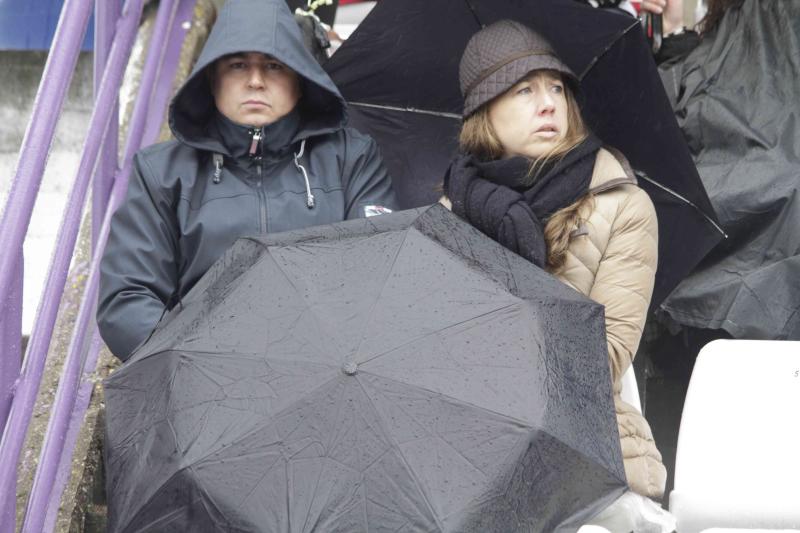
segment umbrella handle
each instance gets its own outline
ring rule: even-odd
[[[661,14],[645,13],[642,18],[642,22],[647,40],[650,45],[653,54],[657,54],[661,47],[663,38],[663,17]]]

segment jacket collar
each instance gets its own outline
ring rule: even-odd
[[[591,181],[589,187],[589,193],[594,194],[602,192],[627,184],[637,185],[638,182],[632,169],[626,158],[618,151],[609,147],[599,149],[597,157],[596,158]]]
[[[221,152],[225,155],[237,159],[250,157],[251,147],[256,149],[254,156],[270,159],[283,156],[291,150],[293,141],[300,126],[300,115],[296,108],[287,115],[272,124],[259,128],[242,125],[232,121],[217,111],[209,126],[209,135],[219,140],[224,148]],[[256,139],[257,145],[253,146],[254,138]]]

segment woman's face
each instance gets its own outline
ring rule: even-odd
[[[544,156],[566,136],[568,129],[568,108],[564,84],[559,74],[552,71],[541,70],[531,72],[500,96],[490,102],[488,110],[489,120],[504,150],[504,157],[524,156],[535,159]]]

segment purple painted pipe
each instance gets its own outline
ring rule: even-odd
[[[96,249],[98,236],[104,215],[114,176],[118,166],[119,104],[116,99],[112,113],[112,119],[108,128],[92,182],[92,250]],[[116,23],[120,14],[121,2],[117,0],[95,0],[94,39],[94,96],[97,97],[103,72],[105,68],[108,54],[112,45],[116,28]]]
[[[69,427],[64,438],[64,448],[57,471],[57,476],[54,483],[46,509],[44,525],[42,531],[51,532],[55,530],[55,525],[58,518],[63,490],[70,478],[72,463],[72,455],[77,437],[84,423],[85,414],[94,389],[94,383],[90,380],[85,380],[86,375],[79,385],[75,402],[76,410],[80,410],[80,417],[71,418]],[[85,362],[86,368],[94,369],[102,342],[95,328],[87,358]],[[92,360],[91,354],[95,354]]]
[[[170,72],[169,76],[163,75],[158,78],[151,102],[151,111],[148,115],[143,134],[142,147],[147,146],[157,140],[166,109],[173,92],[174,75],[179,64],[182,46],[187,34],[191,27],[196,0],[180,0],[171,29],[167,47],[162,60],[162,72]]]
[[[36,96],[30,121],[21,146],[17,167],[0,224],[0,262],[0,329],[1,335],[0,356],[3,360],[3,368],[10,371],[0,374],[0,405],[5,413],[10,413],[14,394],[20,366],[22,267],[22,246],[44,170],[47,155],[54,135],[56,123],[52,118],[60,113],[75,67],[91,10],[90,0],[65,0],[51,49]],[[16,476],[11,479],[0,480],[0,527],[2,524],[2,517],[14,512],[16,487]]]
[[[20,280],[13,285],[7,301],[4,305],[3,312],[5,319],[0,321],[0,432],[4,427],[13,398],[15,385],[21,366],[22,355],[21,350],[21,329],[23,285],[23,272],[24,264],[22,250],[11,254],[17,257],[17,264],[14,268],[13,278]]]
[[[85,334],[93,324],[96,294],[99,280],[99,264],[103,254],[95,253],[93,258],[83,300],[76,320],[70,345],[51,414],[46,435],[22,527],[22,533],[38,533],[42,530],[47,508],[64,445],[64,440],[74,405],[82,371],[82,356],[85,345]],[[177,4],[176,0],[161,0],[158,10],[129,130],[123,168],[119,179],[115,180],[112,207],[115,208],[125,193],[134,155],[141,145],[149,105],[155,82],[158,77],[169,29]],[[112,209],[107,209],[98,238],[98,252],[104,248],[109,232]],[[107,83],[104,75],[103,84]]]
[[[75,336],[91,334],[92,338],[83,366],[82,380],[79,384],[53,486],[47,506],[44,531],[52,531],[57,519],[61,496],[69,478],[75,442],[87,410],[94,384],[86,379],[95,371],[100,349],[104,346],[95,326],[92,322],[87,330],[80,332],[76,329]],[[175,16],[166,50],[163,57],[161,70],[151,102],[147,122],[142,139],[142,146],[147,146],[156,140],[160,129],[160,124],[172,91],[172,85],[180,58],[181,49],[192,20],[196,0],[180,0]],[[129,175],[118,172],[111,195],[108,212],[112,214],[124,199]],[[95,302],[97,295],[97,280],[86,285],[84,301]],[[105,237],[98,243],[98,250],[102,250],[105,244]],[[81,346],[81,340],[75,340],[76,345]],[[57,435],[48,438],[59,439]]]
[[[10,371],[16,364],[5,360],[19,361],[20,328],[14,325],[20,322],[21,308],[16,297],[10,298],[11,291],[21,291],[22,273],[17,264],[22,260],[22,246],[29,223],[57,123],[52,118],[60,113],[74,71],[91,10],[90,0],[65,0],[51,49],[36,96],[30,121],[21,146],[17,168],[0,222],[0,286],[0,330],[2,334],[0,350],[4,371],[7,364]],[[19,376],[18,372],[4,373],[0,375],[0,409],[7,413],[10,409],[10,399],[7,395]],[[6,487],[0,484],[0,495]]]
[[[90,121],[83,154],[67,204],[57,240],[56,251],[52,260],[23,367],[9,417],[0,446],[0,487],[8,499],[13,499],[14,491],[7,490],[15,482],[18,459],[32,414],[57,313],[79,229],[81,214],[92,170],[96,162],[101,142],[111,117],[111,112],[137,30],[144,0],[127,0],[110,54],[97,100]],[[0,518],[0,531],[13,531],[15,522],[13,506],[3,505],[3,514]]]
[[[52,531],[57,519],[61,496],[69,478],[75,442],[86,413],[94,386],[88,379],[95,370],[100,350],[103,344],[95,325],[91,324],[90,329],[82,334],[91,333],[92,337],[90,346],[83,365],[83,376],[78,390],[55,479],[47,507],[44,531]],[[174,77],[177,70],[183,43],[190,28],[196,0],[180,0],[175,16],[155,91],[151,101],[150,110],[142,141],[142,146],[147,146],[156,140],[159,132],[161,119],[165,112],[168,100],[171,95]],[[127,186],[128,176],[119,174],[116,179],[121,183],[113,188],[109,213],[113,213],[124,198]],[[97,284],[93,283],[84,294],[84,301],[95,302],[97,294]]]

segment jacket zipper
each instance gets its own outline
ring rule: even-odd
[[[248,155],[256,161],[257,179],[257,186],[259,202],[259,227],[261,233],[267,233],[267,200],[263,184],[263,167],[261,157],[261,145],[263,137],[263,128],[257,128],[251,131],[252,138]]]
[[[258,180],[258,188],[260,208],[260,229],[262,233],[267,233],[267,207],[266,209],[267,200],[263,185],[263,176],[261,163],[257,164]]]

